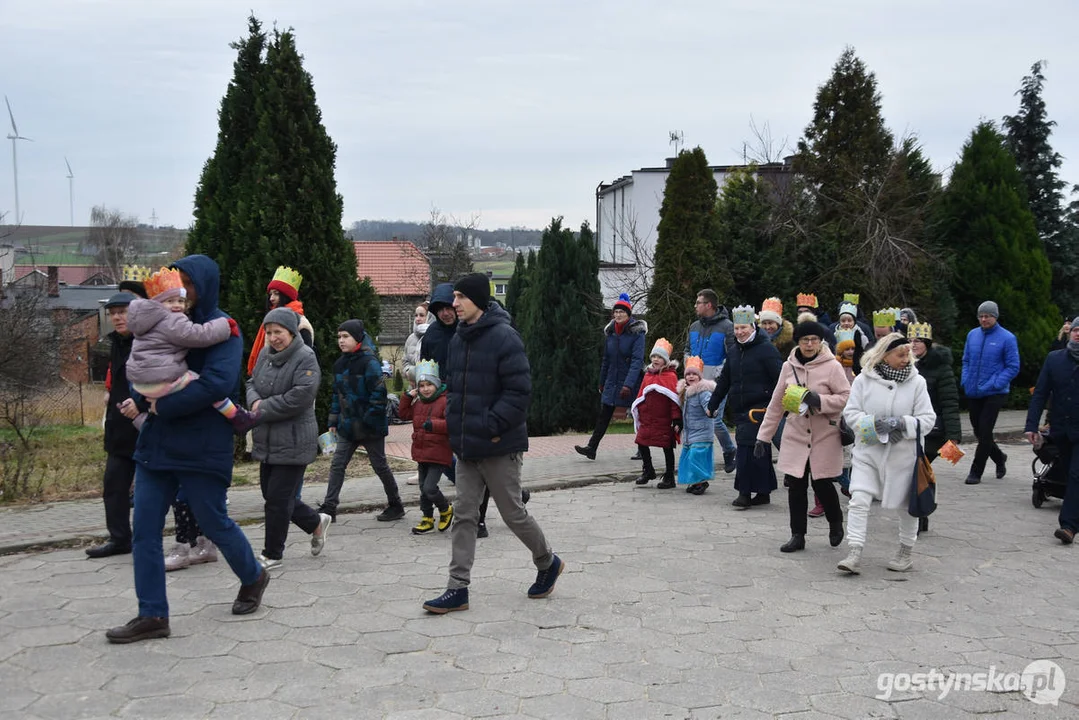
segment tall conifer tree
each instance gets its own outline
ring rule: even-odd
[[[716,290],[722,303],[731,288],[730,277],[721,271],[721,259],[717,255],[719,232],[718,219],[716,215],[717,185],[703,150],[698,147],[691,150],[682,150],[674,161],[666,182],[657,231],[658,237],[654,258],[654,277],[647,299],[647,317],[653,338],[666,337],[675,347],[682,348],[689,324],[693,317],[693,303],[698,291],[707,287]]]
[[[529,432],[536,435],[548,435],[572,429],[587,430],[595,419],[595,388],[599,372],[599,328],[603,317],[595,311],[602,306],[598,276],[591,266],[599,261],[589,231],[579,240],[555,218],[544,232],[541,247],[530,275],[528,290],[519,303],[518,323],[530,360],[533,391],[529,414]]]
[[[973,326],[978,305],[985,300],[997,301],[1001,312],[1001,323],[1017,336],[1022,366],[1016,385],[1021,388],[1033,383],[1056,329],[1057,311],[1050,298],[1051,271],[1027,202],[1024,184],[1013,157],[1004,147],[1004,139],[990,122],[982,122],[973,132],[938,203],[936,224],[939,242],[953,252],[955,260],[953,291],[960,318],[966,317]],[[951,344],[961,358],[965,334],[957,333]]]
[[[235,79],[229,89],[244,88],[235,105],[223,101],[221,136],[216,153],[208,162],[196,201],[196,218],[204,217],[204,231],[197,233],[188,249],[208,253],[220,262],[222,273],[222,304],[240,323],[249,350],[266,310],[266,287],[278,265],[290,266],[304,276],[299,295],[315,332],[316,347],[324,377],[318,401],[319,417],[325,417],[332,383],[332,365],[338,353],[335,332],[339,323],[354,316],[364,321],[372,338],[378,333],[378,299],[369,283],[357,280],[355,252],[342,230],[342,198],[337,194],[334,173],[336,148],[323,127],[310,75],[304,70],[292,31],[276,32],[267,47],[256,20],[251,18],[251,38],[238,45],[237,75],[248,69],[253,75]],[[253,134],[235,134],[223,123],[234,116],[224,106],[248,108],[253,92]],[[265,57],[256,64],[255,49],[266,47]],[[224,169],[236,166],[236,172],[230,175]]]
[[[1020,107],[1017,115],[1004,117],[1003,126],[1006,132],[1006,147],[1014,155],[1026,187],[1026,195],[1039,234],[1053,270],[1053,299],[1062,308],[1079,308],[1079,248],[1072,232],[1065,232],[1064,181],[1060,179],[1058,171],[1062,164],[1062,156],[1051,147],[1050,138],[1055,121],[1049,120],[1043,96],[1044,82],[1043,61],[1037,61],[1031,68],[1030,75],[1024,77],[1019,91]]]

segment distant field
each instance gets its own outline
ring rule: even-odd
[[[473,266],[476,272],[481,272],[485,273],[489,270],[496,275],[511,276],[514,270],[515,261],[501,261],[486,261],[474,262]]]

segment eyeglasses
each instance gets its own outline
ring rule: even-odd
[[[798,344],[803,344],[810,345],[820,343],[821,339],[817,337],[813,336],[805,337],[798,340]]]

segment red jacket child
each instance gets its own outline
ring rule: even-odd
[[[677,362],[669,360],[669,342],[662,348],[660,340],[651,356],[652,363],[646,370],[638,395],[631,408],[636,430],[636,443],[640,445],[665,448],[674,447],[677,442],[682,420],[679,397],[677,391]],[[656,351],[667,350],[667,357]]]
[[[429,400],[418,394],[414,400],[410,393],[403,393],[398,410],[399,417],[406,420],[411,419],[413,424],[412,447],[412,459],[420,463],[429,463],[447,466],[452,465],[452,455],[445,416],[446,408],[446,387],[443,383]],[[423,427],[429,422],[428,429]]]

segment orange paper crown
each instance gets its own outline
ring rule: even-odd
[[[181,296],[185,295],[183,284],[179,271],[163,267],[144,281],[144,286],[148,296],[153,299],[165,293],[172,295]]]
[[[775,297],[771,297],[764,300],[761,307],[761,312],[768,311],[773,312],[782,317],[783,311],[783,305],[781,300]]]
[[[657,355],[661,356],[669,362],[673,348],[672,344],[664,338],[660,338],[656,342],[649,356]]]
[[[818,302],[815,294],[799,293],[796,298],[796,307],[809,307],[814,309],[818,307]]]
[[[699,375],[703,376],[704,365],[703,358],[696,356],[690,356],[685,358],[684,369],[684,374],[694,370]]]

